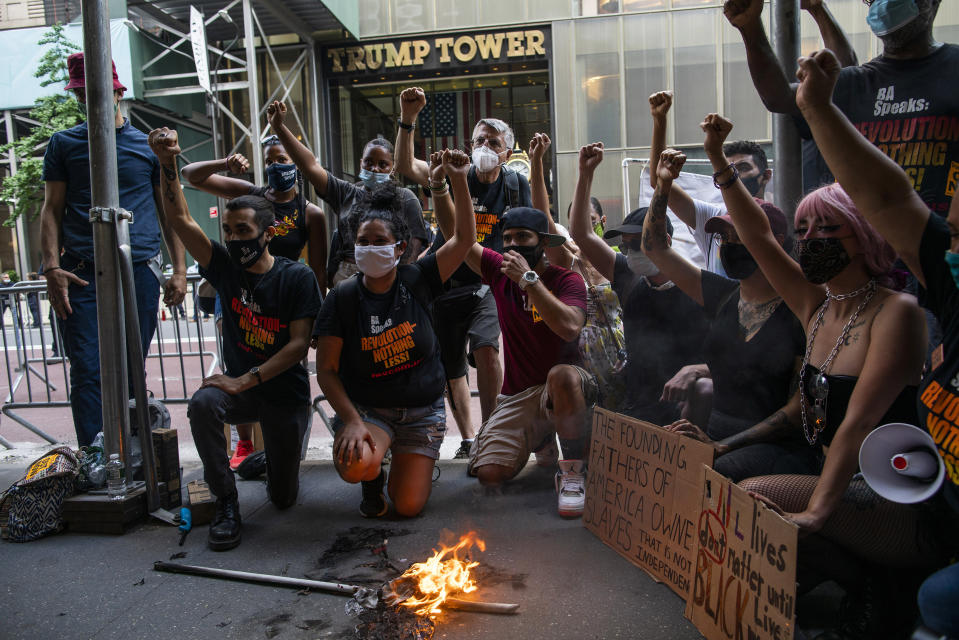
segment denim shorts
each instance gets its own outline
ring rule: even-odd
[[[394,454],[406,453],[423,455],[435,460],[439,458],[440,448],[446,432],[445,399],[441,396],[432,405],[408,408],[373,408],[360,405],[354,405],[363,422],[372,424],[382,429],[389,435],[391,442],[390,448]],[[335,434],[345,425],[337,415],[330,423]]]

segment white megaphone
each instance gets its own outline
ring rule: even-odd
[[[900,423],[893,423],[876,428],[863,441],[859,455],[859,466],[865,481],[877,494],[893,502],[909,504],[921,502],[933,496],[939,489],[944,479],[945,468],[934,441],[926,431],[912,425]]]

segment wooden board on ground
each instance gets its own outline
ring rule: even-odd
[[[697,549],[692,587],[686,608],[686,615],[708,640],[789,640],[794,636],[796,567],[798,528],[755,499],[728,479],[709,468],[702,467],[702,505],[697,528]]]
[[[711,446],[667,431],[660,427],[597,407],[594,411],[584,518],[584,525],[604,542],[655,579],[666,583],[683,598],[687,597],[692,579],[696,547],[696,521],[701,505],[701,466],[712,462],[713,450]]]

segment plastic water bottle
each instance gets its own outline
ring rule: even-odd
[[[109,462],[106,466],[107,486],[109,496],[113,500],[123,500],[126,494],[126,486],[123,465],[119,458],[119,454],[110,454]]]

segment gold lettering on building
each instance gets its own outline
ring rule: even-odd
[[[411,40],[395,42],[372,43],[359,46],[331,48],[327,52],[333,73],[394,69],[424,65],[428,57],[435,51],[439,64],[451,64],[454,59],[461,64],[477,61],[494,61],[503,58],[546,56],[544,31],[535,29],[531,30],[462,35],[457,37],[437,37],[432,42],[425,40]]]

